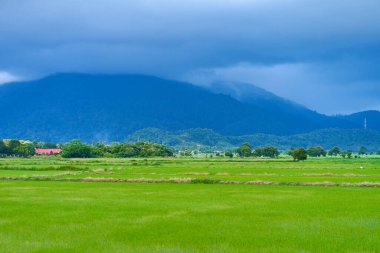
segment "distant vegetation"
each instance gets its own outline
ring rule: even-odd
[[[79,140],[74,140],[65,144],[57,144],[49,142],[36,142],[17,140],[0,140],[0,157],[28,157],[40,154],[35,152],[36,148],[42,149],[59,148],[62,150],[59,154],[53,154],[65,158],[99,158],[103,157],[110,158],[155,157],[169,157],[173,156],[188,157],[197,156],[202,153],[196,150],[176,150],[170,147],[164,145],[151,142],[139,142],[131,143],[127,142],[123,143],[116,142],[109,144],[100,143],[92,144],[88,144],[84,143]],[[300,161],[305,160],[310,157],[340,156],[344,158],[359,157],[360,155],[375,154],[379,154],[380,150],[376,152],[369,152],[365,146],[360,146],[355,153],[351,150],[341,151],[340,147],[336,146],[327,151],[319,145],[307,148],[291,148],[281,152],[285,155],[289,155],[293,157],[294,161]],[[222,150],[216,150],[206,153],[210,158],[214,156],[231,158],[236,157],[277,158],[280,154],[280,149],[270,145],[253,148],[250,143],[245,142],[237,148]]]
[[[107,145],[100,143],[93,145],[89,145],[85,144],[78,140],[74,140],[69,143],[63,146],[62,157],[67,158],[78,158],[101,157],[166,157],[173,156],[173,151],[168,147],[159,144],[147,142],[125,143],[112,143],[111,145]]]
[[[293,147],[312,147],[321,146],[329,150],[337,146],[344,150],[352,150],[356,151],[361,146],[366,147],[368,152],[376,152],[380,146],[380,132],[375,130],[353,129],[325,129],[303,134],[287,136],[280,136],[265,134],[256,134],[241,136],[224,136],[215,132],[210,129],[192,129],[173,132],[161,130],[156,128],[147,128],[138,131],[131,135],[127,136],[127,141],[131,142],[138,141],[148,141],[163,144],[172,147],[177,150],[196,150],[202,152],[212,152],[216,150],[233,150],[237,147],[246,142],[255,147],[273,146],[282,151],[288,150]],[[335,151],[330,155],[336,155],[340,154]]]
[[[89,145],[84,143],[79,140],[75,140],[63,145],[51,143],[23,141],[15,140],[0,140],[0,157],[27,157],[35,155],[35,148],[54,148],[61,147],[62,151],[61,156],[65,158],[80,158],[103,157],[166,157],[173,156],[173,150],[170,148],[159,144],[147,142],[125,143],[112,143],[111,145],[107,145],[100,143],[93,145]]]
[[[34,155],[34,151],[35,145],[31,142],[27,141],[11,140],[0,140],[0,157],[12,156],[25,157],[31,156]]]
[[[251,157],[249,156],[258,157],[265,157],[272,158],[277,157],[280,153],[277,148],[271,146],[259,147],[257,148],[253,151],[250,144],[248,143],[243,143],[236,151],[237,155],[238,155],[241,157]]]
[[[182,151],[183,156],[193,153],[224,153],[230,151],[225,156],[231,156],[242,143],[249,143],[249,147],[244,147],[244,149],[251,149],[250,155],[258,157],[276,157],[281,152],[286,152],[292,148],[297,147],[302,147],[307,149],[307,154],[312,157],[344,155],[348,157],[355,153],[359,155],[370,153],[380,153],[380,132],[373,130],[343,129],[327,129],[315,131],[310,133],[287,136],[280,136],[264,134],[257,134],[241,136],[224,136],[209,129],[192,129],[173,132],[166,131],[154,128],[146,128],[138,131],[126,137],[124,143],[118,142],[107,144],[101,142],[92,145],[82,144],[83,149],[78,156],[93,157],[111,156],[116,157],[134,157],[165,156],[171,155],[167,150],[173,150],[177,152]],[[66,151],[70,146],[48,142],[18,141],[20,140],[5,140],[0,142],[0,156],[17,156],[24,157],[34,155],[34,148],[64,148]],[[242,150],[236,153],[243,157],[247,155],[246,150]],[[146,148],[142,143],[148,143],[154,148]],[[71,156],[65,151],[62,155],[66,157]],[[165,145],[166,149],[162,148]]]
[[[328,153],[324,148],[320,146],[316,146],[314,147],[310,147],[306,149],[302,147],[298,148],[292,148],[286,153],[293,157],[294,161],[298,161],[307,160],[308,156],[313,157],[324,157],[328,154],[331,156],[335,156],[340,155],[344,158],[351,158],[353,153],[351,150],[346,150],[348,151],[341,152],[339,147],[333,147]],[[242,157],[260,157],[273,158],[278,157],[280,153],[277,148],[272,146],[258,147],[254,151],[249,143],[243,143],[240,147],[236,149],[236,155]],[[357,154],[360,155],[364,155],[368,154],[366,147],[359,147]],[[227,157],[227,151],[225,155]]]

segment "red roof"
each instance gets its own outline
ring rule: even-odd
[[[48,155],[52,154],[56,154],[61,152],[63,150],[59,149],[43,149],[35,148],[35,153],[38,154],[48,154]]]

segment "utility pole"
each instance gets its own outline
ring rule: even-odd
[[[366,131],[367,127],[367,118],[365,116],[364,123],[364,128]]]

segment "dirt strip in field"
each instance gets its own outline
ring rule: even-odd
[[[127,183],[182,183],[205,184],[223,184],[246,185],[276,185],[299,186],[319,186],[330,187],[334,186],[345,187],[380,187],[380,182],[368,182],[346,183],[336,183],[327,181],[321,182],[282,182],[264,181],[260,180],[243,182],[241,181],[229,181],[210,179],[175,178],[163,179],[148,179],[144,178],[134,179],[127,179],[105,178],[95,178],[91,177],[81,178],[63,178],[41,177],[0,177],[0,180],[6,181],[9,180],[34,181],[58,181],[81,182],[104,182]]]

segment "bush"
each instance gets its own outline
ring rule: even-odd
[[[221,180],[216,179],[204,178],[196,178],[191,180],[191,183],[198,184],[215,184],[220,183]]]

